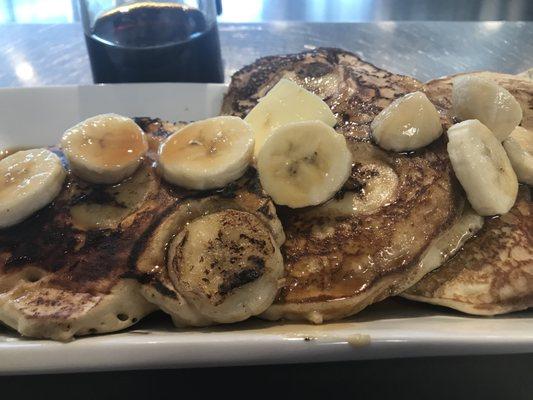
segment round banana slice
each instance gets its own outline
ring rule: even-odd
[[[347,191],[340,196],[330,200],[323,205],[312,209],[311,212],[315,211],[321,215],[347,216],[358,215],[369,215],[377,211],[383,207],[393,202],[398,196],[399,179],[393,168],[387,165],[368,164],[359,167],[360,172],[366,170],[372,172],[369,177],[365,182],[364,190],[358,191]]]
[[[397,99],[379,113],[374,119],[371,124],[372,134],[377,144],[381,147],[387,150],[400,151],[408,151],[417,149],[426,146],[438,138],[442,133],[442,126],[440,121],[440,117],[435,107],[423,92],[413,92]]]
[[[522,109],[516,99],[504,88],[493,82],[474,76],[465,75],[454,78],[453,82],[452,97],[452,103],[455,116],[461,120],[476,119],[478,120],[491,130],[494,135],[501,141],[505,140],[513,130],[522,121]]]
[[[192,123],[186,126],[166,139],[159,148],[159,169],[164,179],[171,183],[190,189],[204,190],[222,187],[242,176],[248,167],[253,155],[254,140],[252,130],[248,123],[237,117],[227,116],[221,116]]]
[[[87,181],[99,184],[113,184],[121,181],[135,172],[148,148],[147,141],[143,131],[132,119],[114,114],[102,114],[87,119],[67,130],[62,137],[61,146],[68,160],[73,173]]]
[[[352,164],[352,156],[347,146],[344,136],[338,133],[331,127],[320,121],[307,121],[288,124],[276,129],[265,142],[259,153],[257,160],[257,166],[261,183],[264,189],[272,198],[276,204],[286,205],[292,208],[296,208],[320,204],[332,197],[342,186],[350,175]]]
[[[530,131],[522,127],[517,127],[503,143],[505,149],[519,181],[533,186],[533,132]]]
[[[0,228],[4,228],[18,223],[25,219],[35,212],[48,204],[57,196],[61,189],[66,176],[65,171],[58,156],[46,149],[34,149],[25,151],[20,151],[0,160]]]
[[[486,216],[507,213],[514,204],[518,190],[518,181],[503,146],[487,127],[477,120],[468,120],[454,125],[448,129],[448,144],[447,149],[455,173],[465,191],[472,206],[479,215]]]
[[[265,96],[261,98],[255,107],[245,116],[245,121],[249,123],[253,129],[255,140],[254,156],[257,157],[262,146],[274,129],[287,123],[314,120],[320,120],[333,128],[337,121],[329,106],[320,97],[294,82],[288,79],[281,79]]]
[[[265,310],[272,304],[278,289],[278,280],[282,277],[284,269],[281,253],[267,227],[251,213],[229,209],[198,218],[189,223],[169,244],[167,263],[168,272],[174,286],[187,302],[196,308],[201,315],[217,323],[230,323],[244,320]]]

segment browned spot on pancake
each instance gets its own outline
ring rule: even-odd
[[[315,78],[320,77],[329,73],[333,70],[332,66],[324,63],[318,62],[313,62],[306,64],[304,64],[296,71],[297,75],[303,78]]]

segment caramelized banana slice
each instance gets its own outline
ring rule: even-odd
[[[170,243],[168,249],[167,268],[173,285],[189,304],[196,308],[201,315],[217,323],[228,323],[240,321],[264,311],[273,301],[278,289],[278,281],[283,273],[283,261],[280,251],[268,229],[258,218],[251,213],[229,209],[195,219],[182,229]]]
[[[89,182],[100,184],[115,184],[132,175],[139,165],[148,148],[147,140],[142,130],[132,119],[115,114],[101,114],[93,117],[79,123],[65,132],[61,141],[61,146],[69,162],[72,171],[81,178]]]
[[[167,138],[161,145],[159,149],[159,168],[164,179],[173,184],[192,189],[204,190],[223,187],[241,177],[247,169],[252,157],[254,142],[252,130],[248,123],[237,117],[227,116],[220,116],[199,121],[189,124]]]

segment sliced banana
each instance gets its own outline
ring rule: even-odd
[[[400,151],[408,151],[417,149],[426,146],[438,138],[442,133],[442,126],[440,121],[440,117],[435,107],[423,92],[413,92],[397,99],[379,113],[374,119],[371,124],[372,134],[377,144],[381,147],[387,150]]]
[[[342,186],[350,175],[352,164],[352,155],[347,146],[344,136],[338,133],[331,127],[320,121],[307,121],[288,124],[276,129],[269,137],[262,147],[257,159],[257,166],[261,183],[264,189],[272,198],[275,203],[295,208],[320,204],[332,197]]]
[[[293,122],[315,120],[319,120],[332,127],[337,123],[336,119],[329,107],[321,98],[290,80],[286,79],[281,79],[268,93],[266,96],[260,99],[258,104],[249,112],[245,119],[252,127],[254,132],[255,142],[254,156],[257,157],[261,148],[268,137],[277,127]]]
[[[198,218],[189,223],[169,244],[167,262],[168,272],[174,286],[190,305],[196,308],[201,315],[217,323],[228,323],[240,321],[262,312],[272,304],[278,289],[278,280],[282,277],[284,269],[282,256],[268,228],[253,214],[246,212],[229,209]]]
[[[533,132],[521,127],[517,127],[503,143],[505,149],[519,181],[533,186]]]
[[[0,228],[4,228],[18,223],[25,219],[35,212],[48,204],[57,196],[61,189],[66,176],[65,171],[58,156],[46,149],[34,149],[25,151],[20,151],[0,160]]]
[[[455,174],[463,187],[472,206],[479,215],[486,216],[507,213],[514,204],[518,190],[518,182],[508,157],[502,145],[499,141],[487,127],[477,120],[468,120],[454,125],[448,129],[448,144],[447,149]]]
[[[123,220],[134,212],[144,201],[149,194],[159,190],[155,172],[150,165],[143,165],[129,178],[115,185],[99,185],[71,186],[75,191],[73,196],[76,200],[69,208],[72,225],[79,230],[106,229],[116,229]]]
[[[501,141],[505,140],[513,130],[521,122],[523,114],[520,105],[514,97],[504,88],[495,83],[479,77],[466,75],[454,78],[453,82],[452,97],[452,103],[455,116],[462,120],[477,119],[492,131],[493,134]]]
[[[147,141],[142,130],[132,119],[115,114],[102,114],[87,119],[67,130],[62,137],[61,146],[69,161],[70,166],[74,174],[89,182],[100,184],[113,184],[121,181],[135,172],[148,148]]]
[[[253,154],[254,139],[252,130],[249,124],[237,117],[222,116],[196,122],[186,126],[166,139],[159,148],[159,168],[164,179],[171,183],[187,188],[202,190],[222,187],[242,176],[250,164]]]
[[[313,209],[318,214],[340,216],[369,215],[379,210],[383,207],[395,201],[398,196],[399,179],[396,173],[390,166],[384,165],[374,165],[370,164],[359,167],[360,172],[367,170],[371,173],[361,189],[357,191],[347,191],[338,198],[332,199],[321,206]]]

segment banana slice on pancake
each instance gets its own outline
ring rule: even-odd
[[[270,199],[261,192],[257,192],[257,180],[245,177],[237,182],[233,192],[222,195],[217,195],[175,203],[171,197],[169,207],[163,211],[159,223],[152,226],[135,260],[136,269],[144,278],[142,292],[146,299],[156,305],[171,316],[176,326],[205,326],[217,323],[227,323],[240,321],[264,311],[272,302],[277,293],[284,270],[279,248],[286,239],[274,206]]]
[[[462,120],[477,119],[491,130],[496,137],[501,141],[505,140],[522,119],[523,114],[521,106],[509,91],[493,82],[476,76],[466,75],[464,76],[459,76],[453,79],[452,102],[455,116]]]
[[[372,122],[371,126],[373,138],[379,146],[387,150],[400,151],[409,151],[421,148],[429,144],[438,138],[443,132],[439,114],[434,106],[429,100],[425,94],[421,92],[412,92],[397,99],[379,113]]]
[[[275,203],[295,208],[310,206],[322,203],[331,198],[343,185],[349,177],[352,167],[352,155],[346,144],[346,139],[332,128],[321,121],[306,121],[288,124],[277,128],[264,143],[257,158],[257,167],[261,183],[264,189],[272,198]]]
[[[203,216],[192,221],[169,243],[167,267],[171,279],[176,289],[202,316],[216,323],[227,323],[240,321],[264,311],[271,305],[277,292],[279,279],[283,276],[283,261],[280,251],[266,226],[251,213],[229,209],[224,211]]]
[[[361,176],[367,175],[360,181],[356,181],[357,184],[364,183],[360,187],[356,187],[355,190],[347,190],[343,192],[323,205],[311,211],[319,214],[337,216],[368,215],[373,213],[396,200],[398,195],[399,178],[392,168],[385,164],[356,165],[354,169]]]
[[[517,127],[503,143],[505,149],[519,181],[533,186],[533,132],[522,127]]]
[[[202,190],[220,188],[237,179],[244,174],[252,158],[254,142],[252,130],[248,123],[237,117],[221,116],[200,121],[190,124],[168,137],[159,148],[159,169],[164,179],[171,183],[190,189]]]
[[[57,196],[61,189],[66,176],[65,171],[58,156],[47,149],[34,149],[25,151],[20,151],[0,160],[0,228],[4,228],[18,223],[25,219],[35,212],[48,204]]]
[[[143,131],[132,119],[115,114],[103,114],[86,119],[65,132],[61,141],[61,146],[69,162],[72,171],[81,178],[89,182],[100,184],[115,184],[133,174],[140,164],[141,160],[149,147]]]
[[[480,215],[485,216],[504,214],[509,211],[515,202],[518,191],[518,183],[516,175],[501,143],[486,126],[477,120],[468,120],[451,126],[448,131],[448,152],[455,174],[463,187],[472,206]]]

